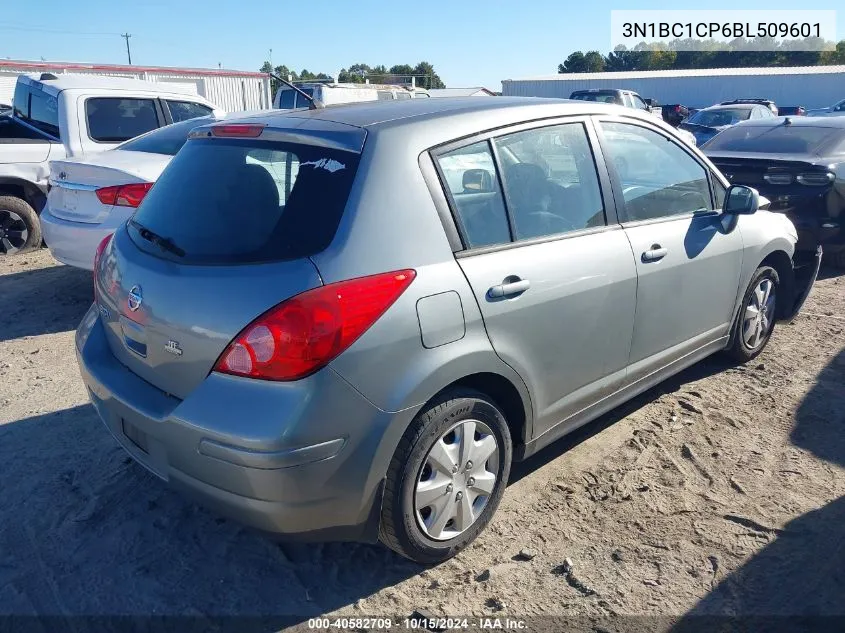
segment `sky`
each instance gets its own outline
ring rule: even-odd
[[[272,55],[273,65],[284,64],[293,69],[334,74],[341,68],[356,63],[395,65],[430,61],[448,87],[483,86],[500,91],[502,79],[552,74],[572,50],[609,50],[611,9],[678,9],[678,3],[643,0],[637,3],[569,2],[562,0],[427,0],[423,1],[325,0],[298,2],[287,0],[244,0],[238,4],[227,0],[142,0],[133,3],[116,0],[41,0],[37,3],[5,1],[0,17],[0,58],[105,63],[127,63],[123,33],[129,32],[132,61],[136,65],[179,66],[257,70]],[[745,0],[741,8],[766,10],[802,8],[792,0]],[[837,9],[842,0],[817,0],[805,4],[806,9]],[[737,9],[736,3],[709,0],[707,9]],[[845,39],[845,10],[837,21],[837,40]]]

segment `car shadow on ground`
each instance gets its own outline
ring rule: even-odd
[[[776,532],[774,540],[739,569],[727,576],[678,623],[674,631],[718,631],[729,630],[756,631],[842,631],[845,624],[845,496],[833,499],[825,506],[798,517]],[[845,349],[819,374],[815,385],[802,402],[796,413],[796,422],[790,437],[796,447],[809,452],[833,466],[828,472],[831,479],[840,476],[836,471],[845,466],[845,411],[838,405],[845,382]]]
[[[93,299],[92,275],[89,271],[61,265],[0,275],[0,342],[17,338],[74,330]]]

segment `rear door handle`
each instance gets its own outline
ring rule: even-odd
[[[488,296],[491,298],[509,297],[518,295],[524,292],[530,288],[530,280],[516,278],[514,281],[507,281],[499,285],[493,286],[488,290]],[[514,279],[511,277],[507,279]]]
[[[654,244],[650,249],[642,253],[642,262],[653,262],[658,261],[664,258],[668,253],[668,249],[662,247],[658,244]]]

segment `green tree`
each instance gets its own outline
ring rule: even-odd
[[[586,65],[584,53],[580,51],[572,52],[563,63],[558,65],[558,72],[562,74],[565,73],[581,73],[586,72]]]

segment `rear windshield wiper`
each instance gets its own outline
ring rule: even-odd
[[[169,252],[179,257],[185,257],[185,251],[176,245],[171,238],[161,236],[140,224],[134,220],[130,220],[129,224],[134,227],[142,238],[154,244],[164,251]]]

